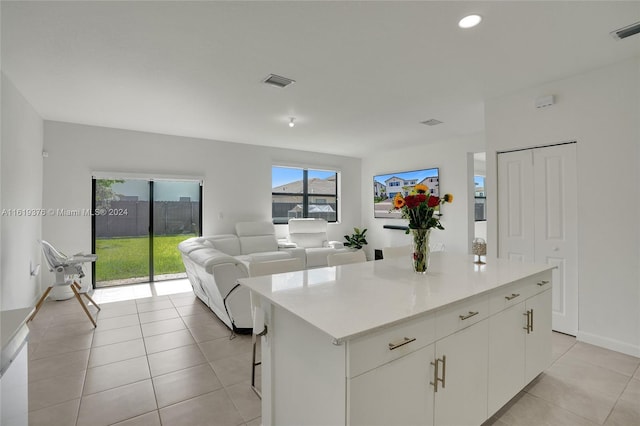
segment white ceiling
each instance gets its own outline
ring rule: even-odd
[[[621,41],[613,39],[608,32],[640,20],[640,2],[551,2],[543,1],[484,2],[480,1],[406,2],[268,2],[90,2],[2,2],[2,69],[44,119],[364,157],[381,149],[435,142],[484,131],[483,100],[597,68],[640,54],[640,34]],[[457,28],[457,20],[472,11],[485,17],[481,25],[468,31]],[[260,83],[271,72],[298,81],[284,90]],[[445,123],[431,128],[418,122],[434,117]],[[296,128],[287,127],[290,116],[296,117]]]

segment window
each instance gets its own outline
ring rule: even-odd
[[[474,176],[475,188],[475,221],[486,221],[486,205],[485,182],[485,176]]]
[[[272,166],[272,216],[274,224],[287,224],[290,218],[323,218],[330,222],[337,222],[337,190],[338,172],[330,171]]]

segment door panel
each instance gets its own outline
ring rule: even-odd
[[[153,281],[167,280],[186,277],[184,266],[180,253],[177,249],[179,243],[191,237],[199,236],[200,210],[200,182],[188,181],[170,181],[158,180],[153,182]]]
[[[144,180],[130,180],[96,179],[95,190],[94,240],[97,257],[95,264],[95,286],[99,287],[146,282],[150,280],[149,269],[149,228],[150,224],[149,207],[149,182]]]
[[[533,231],[533,180],[532,153],[528,151],[517,151],[499,155],[498,172],[499,226],[499,257],[524,261],[533,261],[534,257]]]
[[[536,261],[557,265],[560,269],[554,272],[553,330],[575,335],[578,327],[577,296],[577,196],[576,144],[566,144],[533,150],[534,157],[535,195],[536,212],[535,219],[535,257]]]
[[[499,257],[517,260],[542,262],[558,266],[553,272],[553,329],[564,333],[576,335],[578,325],[577,222],[577,194],[576,143],[498,154],[498,207]]]

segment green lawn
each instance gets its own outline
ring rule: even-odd
[[[96,239],[96,253],[98,257],[96,264],[96,282],[142,277],[148,276],[149,252],[149,241],[147,237],[121,238]],[[154,236],[154,271],[155,275],[180,273],[185,271],[183,263],[177,246],[181,241],[194,236],[192,233],[172,236]]]

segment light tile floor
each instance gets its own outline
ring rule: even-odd
[[[92,425],[238,425],[255,426],[260,424],[260,401],[250,388],[250,336],[239,335],[230,340],[230,331],[210,310],[193,295],[188,280],[175,281],[95,290],[93,297],[102,309],[99,313],[92,305],[89,310],[96,316],[98,327],[94,329],[75,299],[46,302],[29,326],[31,330],[29,345],[29,425],[55,426]]]
[[[250,389],[251,336],[238,336],[230,340],[230,331],[193,295],[187,280],[95,290],[94,299],[103,308],[97,315],[98,328],[94,329],[75,300],[46,303],[30,325],[31,337],[29,344],[29,425],[56,426],[91,425],[237,425],[256,426],[260,424],[260,401]],[[573,337],[553,333],[553,364],[484,425],[578,426],[583,425],[629,426],[640,425],[640,359],[578,342]]]

